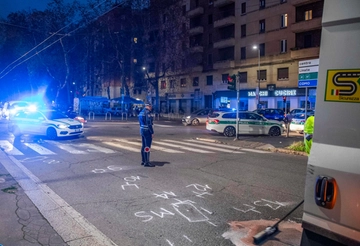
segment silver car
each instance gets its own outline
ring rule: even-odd
[[[186,126],[187,125],[192,125],[196,126],[200,124],[205,124],[208,116],[211,111],[211,109],[202,109],[195,111],[189,115],[185,115],[182,119],[182,123]]]

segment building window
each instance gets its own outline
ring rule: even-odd
[[[264,9],[266,5],[265,2],[265,0],[260,0],[259,8],[262,9]]]
[[[246,2],[243,2],[241,5],[241,14],[246,14]]]
[[[213,24],[213,15],[211,14],[209,15],[208,16],[208,24]]]
[[[262,81],[266,81],[267,80],[266,73],[267,75],[266,71],[268,70],[260,70],[260,80]],[[257,80],[259,80],[259,73],[257,69]]]
[[[182,32],[185,33],[186,33],[186,23],[183,23],[182,26]]]
[[[265,31],[265,19],[261,20],[259,22],[259,31],[260,33],[264,33]]]
[[[206,77],[206,85],[209,86],[213,85],[213,77],[214,76],[210,75]]]
[[[242,25],[241,26],[241,37],[246,37],[246,24]]]
[[[209,43],[208,41],[209,45],[213,44],[212,34],[210,32],[209,37]]]
[[[134,37],[133,40],[134,43],[137,43],[138,42],[138,38],[136,37]]]
[[[288,26],[288,14],[282,14],[281,17],[281,28],[284,28]]]
[[[239,83],[247,83],[247,72],[240,72],[239,77]]]
[[[186,14],[186,5],[183,5],[182,8],[182,15],[185,16]]]
[[[311,20],[312,18],[312,10],[307,10],[309,11],[305,11],[305,20]]]
[[[228,82],[228,80],[229,74],[222,74],[222,83],[227,84]]]
[[[172,89],[175,88],[175,80],[170,80],[170,86],[168,86]]]
[[[246,59],[246,47],[241,47],[241,57],[242,61],[244,59]]]
[[[182,78],[180,81],[180,87],[186,87],[186,78]]]
[[[213,63],[212,54],[208,54],[208,65],[212,65]]]
[[[195,87],[199,86],[199,77],[194,77],[193,80],[193,86]]]
[[[166,89],[166,81],[164,80],[162,81],[161,82],[161,89]]]
[[[278,68],[278,78],[276,79],[281,80],[288,80],[289,78],[289,68]]]
[[[263,43],[259,45],[260,52],[260,56],[265,56],[265,43]]]
[[[281,53],[286,53],[287,51],[287,40],[281,40],[280,42],[281,48],[280,46]]]

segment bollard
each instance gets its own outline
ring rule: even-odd
[[[111,120],[111,113],[107,112],[105,115],[105,120],[107,120],[109,114],[109,120]]]
[[[290,125],[288,121],[286,124],[286,137],[289,137],[290,127]]]
[[[93,112],[89,112],[88,117],[89,121],[91,118],[91,114],[92,116],[92,120],[94,120],[95,113]]]

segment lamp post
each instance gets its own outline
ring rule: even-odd
[[[255,46],[254,44],[253,49],[257,50],[256,49],[258,50],[258,85],[257,89],[258,95],[257,93],[258,98],[256,107],[257,109],[260,104],[260,47],[256,45]]]

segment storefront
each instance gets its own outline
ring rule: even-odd
[[[260,90],[260,103],[262,108],[280,108],[284,109],[288,111],[295,108],[304,108],[306,99],[305,100],[306,95],[305,88],[277,88],[273,90]],[[218,91],[214,93],[214,107],[219,107],[236,108],[236,103],[237,91]],[[240,102],[239,106],[240,110],[247,110],[252,111],[257,108],[257,103],[256,90],[255,89],[251,90],[240,90]],[[308,93],[307,98],[308,104],[308,108],[315,109],[316,93],[316,88],[308,88]]]

